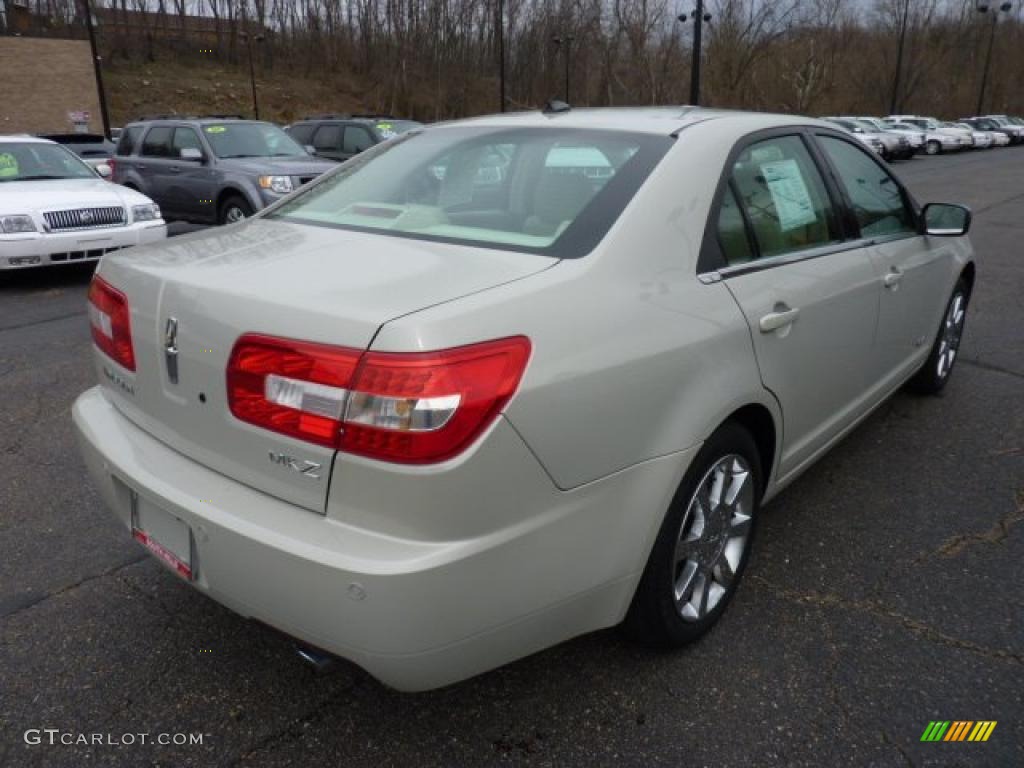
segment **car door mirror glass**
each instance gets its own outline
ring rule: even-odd
[[[105,179],[110,179],[112,175],[112,170],[109,164],[102,163],[94,167],[98,175]]]
[[[201,161],[203,157],[201,150],[190,147],[185,147],[180,149],[179,156],[180,154],[180,159],[187,161]]]
[[[966,235],[971,225],[971,212],[967,207],[955,204],[931,203],[924,207],[922,212],[925,234],[936,236],[945,236],[954,237]]]
[[[305,150],[309,155],[316,155],[316,149],[313,145],[307,144],[303,146]]]

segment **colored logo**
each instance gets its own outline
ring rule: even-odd
[[[920,739],[923,742],[952,741],[970,741],[975,742],[988,741],[998,721],[930,721]]]

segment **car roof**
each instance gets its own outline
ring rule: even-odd
[[[47,139],[41,138],[25,134],[9,134],[5,135],[0,135],[0,143],[12,142],[25,143],[54,144],[57,143]]]
[[[238,117],[228,117],[206,116],[200,117],[183,115],[179,116],[170,115],[148,118],[143,118],[129,123],[124,127],[132,127],[140,125],[157,124],[180,124],[184,123],[195,124],[203,124],[214,123],[218,124],[229,123],[244,123],[273,124],[269,121],[250,119]]]
[[[811,117],[686,106],[665,107],[609,107],[569,109],[562,111],[535,111],[489,115],[436,124],[428,127],[429,130],[469,126],[496,127],[558,127],[671,135],[688,126],[712,120],[735,124],[751,131],[766,128],[800,125],[831,127],[828,123]]]

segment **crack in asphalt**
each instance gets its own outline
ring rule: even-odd
[[[87,315],[87,311],[83,310],[52,316],[22,323],[0,326],[0,332],[18,330],[43,324]]]
[[[1002,649],[994,649],[947,634],[922,621],[886,607],[876,599],[849,599],[833,593],[824,593],[789,589],[757,575],[751,575],[750,579],[761,583],[775,596],[801,604],[814,606],[823,609],[836,608],[864,614],[880,619],[894,621],[910,632],[932,642],[954,649],[967,651],[986,658],[1003,661],[1024,666],[1024,654]]]
[[[917,564],[934,557],[950,558],[959,555],[971,545],[977,543],[1000,544],[1009,536],[1011,528],[1024,520],[1024,490],[1017,492],[1016,508],[996,521],[988,530],[980,532],[955,534],[947,539],[933,551],[924,553],[915,559],[913,563]]]
[[[970,358],[961,357],[956,360],[962,364],[989,371],[1000,373],[1018,378],[1024,379],[1024,373],[1005,368],[997,365]]]
[[[328,716],[330,707],[348,697],[352,690],[359,687],[361,682],[357,679],[353,679],[349,684],[329,695],[301,714],[295,717],[283,727],[259,739],[252,747],[239,755],[235,760],[228,764],[228,768],[234,768],[246,762],[256,755],[271,749],[300,740],[308,727],[320,721]]]
[[[87,583],[100,579],[148,559],[148,555],[144,554],[135,558],[128,560],[97,573],[86,576],[72,583],[28,601],[16,605],[13,609],[0,613],[0,620],[5,620],[30,609],[48,600],[68,593]]]

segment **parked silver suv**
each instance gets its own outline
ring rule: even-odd
[[[147,195],[157,202],[166,217],[205,223],[227,223],[242,220],[336,165],[329,161],[313,157],[279,127],[270,123],[232,118],[160,118],[131,123],[123,129],[113,161],[113,180]]]

